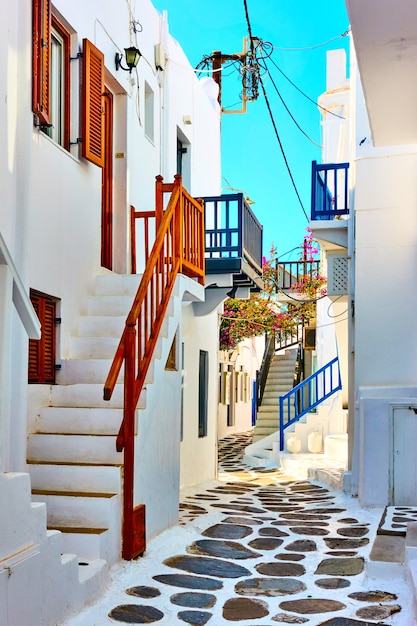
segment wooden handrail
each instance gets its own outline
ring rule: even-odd
[[[156,180],[156,205],[155,216],[157,227],[156,238],[130,311],[104,387],[104,400],[110,400],[123,364],[124,364],[124,402],[123,419],[116,442],[116,447],[119,452],[124,451],[123,532],[123,558],[130,560],[145,550],[143,537],[139,538],[134,530],[139,524],[134,516],[143,514],[143,506],[133,507],[134,467],[134,429],[136,408],[165,316],[177,275],[180,271],[190,277],[197,278],[200,283],[204,283],[204,211],[202,202],[194,200],[182,187],[181,176],[177,175],[173,184],[164,184],[159,175]],[[171,193],[167,208],[163,210],[163,193]]]
[[[143,219],[143,230],[145,263],[149,256],[149,220],[154,219],[156,215],[156,211],[136,211],[134,206],[131,204],[130,221],[131,243],[131,273],[136,275],[137,271],[136,242],[136,219]]]

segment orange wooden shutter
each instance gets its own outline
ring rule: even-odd
[[[93,163],[101,167],[104,167],[104,112],[103,105],[104,81],[104,54],[99,50],[88,40],[84,38],[83,43],[83,69],[82,120],[82,156]]]
[[[29,355],[28,374],[28,378],[29,382],[38,382],[39,378],[39,369],[38,365],[39,361],[39,356],[40,340],[29,339]],[[31,293],[31,301],[35,311],[39,318],[39,297]]]
[[[56,301],[50,297],[31,291],[31,301],[41,323],[41,336],[40,340],[29,340],[29,366],[28,379],[29,383],[55,383],[55,377],[56,337],[55,323],[56,313]]]
[[[38,117],[41,124],[46,125],[50,125],[50,51],[51,29],[51,4],[50,0],[33,0],[33,53],[32,92],[32,105],[33,111]]]

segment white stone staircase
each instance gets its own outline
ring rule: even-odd
[[[63,541],[64,535],[54,530],[47,530],[45,503],[31,502],[31,491],[29,475],[21,473],[0,474],[0,501],[8,505],[0,507],[0,524],[3,549],[0,553],[0,624],[20,625],[27,624],[56,624],[98,597],[103,592],[107,576],[107,564],[103,559],[81,560],[74,554],[67,553]]]
[[[278,400],[279,396],[285,394],[293,387],[294,373],[297,351],[296,347],[273,356],[271,362],[261,405],[258,410],[256,422],[253,435],[253,442],[256,442],[276,432],[279,428],[279,405]]]
[[[104,559],[111,565],[121,558],[122,470],[123,454],[116,452],[115,441],[123,416],[123,386],[119,381],[109,402],[103,400],[103,386],[123,330],[124,323],[140,280],[140,276],[105,274],[96,277],[94,293],[88,299],[87,314],[79,319],[78,334],[71,339],[71,358],[63,362],[57,384],[50,387],[49,401],[40,410],[35,431],[29,435],[27,456],[32,485],[33,500],[46,503],[48,528],[61,531],[64,551],[77,554],[82,559]],[[146,391],[142,391],[138,408],[144,408],[146,403]],[[152,364],[146,382],[152,382]]]

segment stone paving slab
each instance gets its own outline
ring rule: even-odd
[[[403,579],[374,580],[367,577],[366,568],[382,511],[362,511],[357,501],[319,485],[287,475],[281,470],[261,471],[242,465],[242,451],[250,440],[250,434],[243,433],[220,442],[220,479],[187,491],[182,500],[179,526],[164,533],[150,542],[144,557],[121,565],[108,592],[96,606],[67,621],[66,626],[105,626],[109,624],[156,623],[165,626],[183,624],[221,626],[232,624],[247,626],[272,626],[277,623],[313,626],[362,626],[377,623],[387,626],[413,626],[411,594]]]

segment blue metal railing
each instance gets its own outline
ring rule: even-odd
[[[311,220],[331,220],[338,216],[349,215],[348,174],[349,163],[327,164],[318,164],[315,160],[312,163],[312,184],[311,207]]]
[[[309,377],[296,386],[286,394],[279,397],[280,448],[281,452],[284,448],[284,433],[286,428],[297,421],[304,415],[309,412],[330,396],[342,388],[339,359],[335,358]]]
[[[205,259],[219,259],[241,258],[247,261],[258,273],[262,273],[262,235],[263,229],[241,193],[225,194],[220,196],[204,197],[205,213]]]

